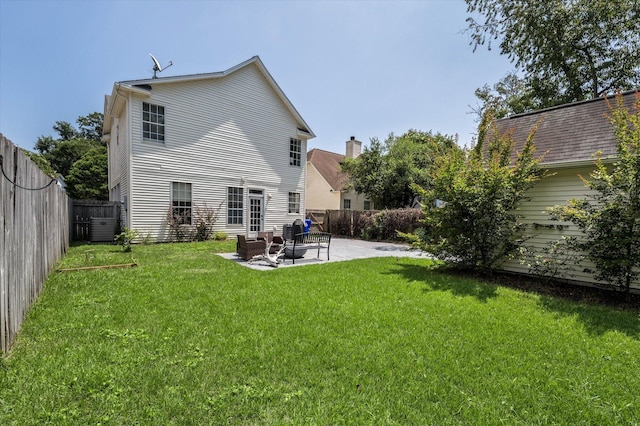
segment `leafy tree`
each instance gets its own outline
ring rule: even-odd
[[[617,159],[610,172],[598,153],[596,161],[596,169],[591,173],[589,178],[582,178],[585,184],[591,191],[586,198],[572,200],[565,206],[556,206],[550,210],[554,218],[572,221],[582,231],[584,238],[572,240],[572,248],[584,252],[586,256],[595,266],[594,276],[607,287],[629,293],[631,284],[640,274],[640,95],[636,95],[636,100],[631,110],[625,108],[622,96],[618,93],[614,106],[609,104],[611,111],[610,118],[616,139]]]
[[[436,158],[454,150],[458,150],[455,137],[412,130],[399,137],[390,135],[383,144],[376,138],[371,139],[371,145],[365,148],[362,154],[356,159],[346,159],[341,169],[349,175],[350,184],[357,192],[365,194],[373,200],[376,208],[398,208],[410,205],[417,194],[412,187],[413,183],[426,187],[430,186],[430,170],[433,166]]]
[[[58,120],[52,128],[58,133],[58,139],[51,136],[40,136],[35,145],[35,150],[40,154],[34,154],[34,157],[40,157],[38,162],[45,173],[51,173],[51,168],[64,177],[67,185],[67,192],[75,198],[80,194],[95,194],[102,194],[99,199],[108,199],[107,195],[102,186],[107,187],[106,172],[88,180],[82,181],[74,180],[80,171],[87,172],[86,160],[75,172],[75,177],[69,180],[71,172],[75,164],[91,151],[97,148],[102,148],[101,152],[106,152],[105,145],[101,140],[103,113],[94,112],[86,116],[82,116],[77,119],[78,129],[74,128],[70,123]],[[74,188],[75,182],[81,185],[78,189]],[[96,185],[89,190],[90,182]],[[96,159],[96,151],[90,157]],[[100,183],[97,179],[104,179],[104,183]],[[101,170],[99,166],[96,171]]]
[[[478,121],[483,117],[486,110],[491,109],[496,119],[505,117],[512,114],[517,114],[541,108],[542,106],[536,101],[531,90],[524,79],[519,77],[515,71],[509,73],[497,83],[492,86],[486,84],[482,87],[475,90],[475,96],[479,99],[480,103],[475,107],[471,107],[471,112],[478,117]]]
[[[640,3],[636,0],[466,0],[471,17],[467,18],[473,49],[486,44],[491,50],[492,40],[499,40],[500,52],[510,58],[518,70],[523,71],[527,89],[521,93],[533,100],[532,107],[539,108],[597,97],[617,89],[628,90],[640,84]]]
[[[57,141],[52,149],[47,153],[43,154],[43,157],[48,160],[52,167],[60,174],[66,178],[75,162],[81,159],[86,153],[95,148],[102,147],[100,143],[82,138],[75,138],[69,140]]]
[[[77,199],[83,199],[108,200],[108,186],[107,182],[108,166],[107,151],[106,147],[101,146],[92,149],[87,152],[78,160],[73,163],[66,178],[67,191],[70,197]]]
[[[76,138],[78,135],[78,133],[73,127],[70,123],[63,121],[57,121],[53,128],[59,135],[61,140],[66,141]]]
[[[417,188],[423,201],[425,231],[414,235],[407,235],[415,245],[437,256],[461,267],[487,272],[497,267],[508,256],[514,253],[527,237],[522,232],[524,228],[516,211],[520,203],[527,199],[526,192],[538,181],[546,175],[546,171],[539,165],[540,158],[534,158],[535,148],[533,142],[535,127],[531,132],[521,151],[514,155],[514,142],[510,134],[499,134],[492,117],[489,110],[480,125],[480,136],[478,144],[471,149],[452,151],[446,156],[440,156],[433,171],[432,188]]]
[[[94,112],[86,116],[82,116],[77,119],[77,122],[79,130],[78,132],[79,136],[85,139],[96,141],[100,141],[102,136],[102,130],[104,119],[104,115],[98,112]]]

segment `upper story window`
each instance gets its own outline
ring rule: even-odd
[[[156,105],[147,103],[143,103],[143,139],[148,141],[163,142],[165,141],[165,112],[163,106]]]
[[[290,165],[297,166],[301,166],[302,148],[302,141],[294,138],[290,138]]]
[[[300,212],[300,193],[289,192],[288,211],[288,213],[292,213],[299,214]]]
[[[343,202],[343,209],[346,210],[350,210],[351,208],[351,200],[349,199],[344,199]]]
[[[172,213],[173,217],[178,223],[192,225],[192,183],[172,182]]]
[[[244,193],[242,187],[228,187],[227,202],[227,224],[232,225],[243,225],[243,203]]]

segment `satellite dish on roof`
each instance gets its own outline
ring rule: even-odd
[[[156,73],[160,72],[174,64],[170,60],[168,64],[163,69],[160,64],[158,60],[151,53],[148,55],[150,55],[154,63],[153,69],[154,73],[153,78],[156,79],[157,77]]]

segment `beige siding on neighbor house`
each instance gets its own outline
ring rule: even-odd
[[[350,210],[364,211],[364,202],[369,199],[365,195],[356,193],[353,189],[348,191],[341,194],[341,205],[340,209],[342,209],[344,204],[343,205],[343,200],[347,199],[351,200],[351,206]],[[370,204],[370,209],[374,208],[372,201]]]
[[[306,189],[307,196],[306,209],[313,210],[337,210],[341,209],[341,193],[338,191],[333,191],[329,183],[325,180],[312,163],[307,162]]]
[[[302,165],[298,167],[289,165],[289,137],[298,138],[297,122],[258,69],[252,65],[240,69],[222,78],[179,82],[153,85],[149,98],[134,94],[130,102],[131,172],[131,226],[159,240],[167,239],[166,215],[171,201],[171,182],[192,183],[192,203],[221,209],[215,228],[231,235],[246,233],[248,222],[246,209],[248,189],[264,190],[265,212],[264,230],[271,230],[275,225],[281,231],[283,223],[290,223],[297,218],[303,218],[305,206],[305,188],[306,140],[302,140]],[[165,143],[142,141],[142,105],[143,101],[165,107]],[[227,226],[226,201],[228,185],[245,188],[244,222],[242,226]],[[288,214],[288,192],[301,193],[301,214]]]
[[[546,212],[546,208],[555,205],[564,205],[572,198],[584,198],[589,191],[578,175],[588,177],[594,167],[579,167],[555,169],[550,170],[556,174],[542,180],[529,193],[531,200],[523,202],[519,211],[524,217],[522,221],[527,224],[527,233],[535,236],[526,242],[526,246],[541,254],[547,242],[561,239],[563,235],[580,237],[582,233],[573,223],[554,221]],[[591,275],[583,271],[585,266],[591,266],[589,263],[582,266],[574,266],[573,271],[574,276],[566,278],[587,283],[598,283]],[[528,273],[530,269],[518,261],[513,260],[503,264],[503,269],[513,272]],[[551,230],[546,227],[550,225],[554,227]]]

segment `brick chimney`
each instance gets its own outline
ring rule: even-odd
[[[346,157],[349,158],[357,158],[361,153],[361,149],[362,143],[354,138],[356,137],[351,135],[350,139],[346,143]]]

